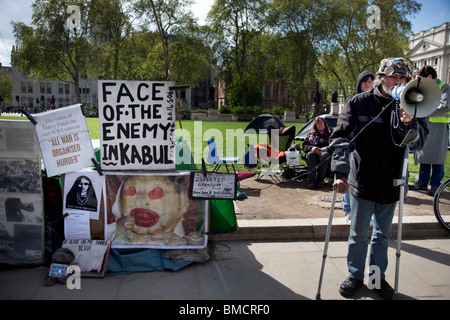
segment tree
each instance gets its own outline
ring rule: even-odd
[[[92,0],[89,15],[90,26],[92,38],[96,45],[92,48],[98,52],[92,57],[96,57],[96,63],[91,63],[91,70],[96,70],[95,72],[100,78],[109,79],[123,79],[121,60],[122,56],[126,50],[126,44],[133,30],[132,23],[133,23],[131,5],[130,0]]]
[[[2,70],[0,70],[0,97],[1,97],[0,101],[0,105],[11,105],[12,103],[12,81],[11,74],[6,72]]]
[[[344,0],[338,2],[330,1],[324,2],[324,20],[327,21],[328,33],[318,44],[320,55],[318,60],[319,64],[318,71],[320,83],[333,91],[338,88],[345,97],[355,94],[356,81],[360,72],[366,69],[371,71],[375,74],[382,59],[386,57],[399,56],[404,56],[408,49],[407,37],[411,32],[411,23],[406,19],[407,15],[417,13],[422,5],[413,0],[380,0],[367,2],[366,0]],[[369,15],[366,10],[370,4],[376,4],[380,9],[381,29],[368,29],[367,22]]]
[[[81,102],[79,81],[81,76],[87,77],[90,53],[92,45],[89,41],[89,31],[88,14],[89,8],[87,0],[72,1],[60,0],[36,0],[32,6],[32,23],[36,28],[32,28],[20,22],[13,22],[15,36],[19,44],[12,56],[12,64],[21,73],[33,76],[39,79],[56,79],[74,84],[77,95],[77,103]],[[80,25],[76,28],[69,28],[66,23],[71,15],[66,12],[69,4],[78,6],[80,12],[79,19]]]
[[[251,68],[260,64],[255,60],[261,50],[257,46],[260,42],[260,37],[266,24],[265,18],[266,0],[216,0],[208,14],[208,18],[211,22],[211,29],[214,36],[214,50],[217,54],[218,64],[221,78],[224,79],[226,86],[231,86],[240,90],[240,97],[245,114],[248,104],[248,91],[258,83],[258,76],[261,69]]]
[[[277,61],[276,70],[283,78],[292,90],[295,103],[298,106],[306,100],[307,91],[311,82],[315,77],[316,66],[318,53],[317,43],[322,40],[328,31],[323,20],[323,0],[294,0],[290,1],[278,0],[274,0],[271,4],[270,9],[269,22],[273,29],[275,36],[272,41],[273,54]]]
[[[210,49],[203,41],[203,33],[193,18],[193,13],[187,8],[192,4],[192,0],[139,0],[135,5],[135,10],[141,21],[141,30],[133,35],[133,41],[137,41],[140,60],[142,61],[141,70],[137,70],[133,73],[139,73],[141,77],[154,80],[173,80],[178,83],[196,86],[203,79],[208,77],[211,69],[211,56]],[[149,40],[148,45],[137,39],[144,37]],[[149,28],[153,26],[153,31]]]

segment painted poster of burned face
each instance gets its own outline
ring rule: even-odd
[[[203,201],[189,200],[189,175],[181,174],[164,175],[146,174],[147,175],[111,176],[106,176],[107,203],[111,204],[111,212],[113,216],[108,216],[107,223],[107,228],[113,247],[158,247],[171,248],[199,246],[205,245],[205,206]]]

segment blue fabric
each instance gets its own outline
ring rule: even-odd
[[[257,159],[254,151],[252,150],[248,150],[244,155],[243,163],[245,167],[252,168],[258,167],[257,166]]]
[[[419,184],[424,186],[428,186],[428,184],[433,187],[439,187],[443,178],[445,173],[445,169],[443,164],[425,164],[421,163],[420,165],[419,174]],[[430,174],[431,172],[431,176],[430,178]]]
[[[179,261],[174,261],[164,258],[164,249],[111,249],[107,267],[107,276],[112,275],[141,272],[171,270],[176,271],[192,263],[193,262]]]

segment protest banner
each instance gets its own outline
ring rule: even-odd
[[[99,103],[100,143],[101,166],[102,170],[175,170],[175,141],[174,137],[175,127],[175,92],[169,89],[175,84],[172,82],[126,81],[108,80],[98,81]]]
[[[81,169],[93,165],[91,158],[95,157],[87,124],[81,108],[81,104],[77,104],[33,115],[34,119],[37,123],[35,127],[48,178],[54,176]]]

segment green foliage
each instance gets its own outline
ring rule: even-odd
[[[224,82],[229,106],[243,106],[243,113],[255,113],[248,110],[249,106],[261,105],[262,97],[261,88],[265,81],[280,81],[289,87],[289,96],[296,107],[305,103],[311,80],[318,79],[322,87],[330,92],[338,90],[346,97],[353,94],[357,75],[366,69],[375,73],[381,60],[389,56],[401,56],[408,50],[408,37],[411,33],[411,25],[406,17],[419,13],[421,6],[416,0],[345,0],[341,1],[315,0],[216,0],[209,13],[207,26],[198,26],[189,7],[193,0],[95,0],[34,0],[33,5],[33,28],[18,22],[13,23],[15,36],[19,46],[12,58],[14,67],[24,74],[29,74],[39,79],[55,79],[72,82],[79,93],[79,79],[89,75],[94,78],[132,80],[173,80],[178,84],[190,84],[193,88],[202,79],[209,78]],[[69,30],[65,24],[69,15],[66,11],[68,4],[79,5],[81,12],[81,26],[76,30]],[[376,4],[381,10],[381,29],[368,29],[367,24],[369,4]],[[214,68],[218,70],[217,76],[210,71]],[[157,26],[153,7],[159,20]]]
[[[221,107],[220,105],[219,112],[224,114],[228,114],[232,113],[231,108],[230,106],[226,105],[222,105]]]
[[[5,105],[11,105],[11,100],[12,94],[11,96],[12,88],[12,79],[11,75],[5,72],[0,72],[0,96],[1,96],[3,100]]]

